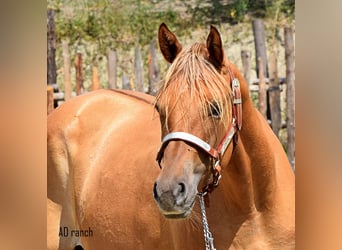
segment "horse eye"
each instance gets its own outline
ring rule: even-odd
[[[214,118],[219,118],[221,114],[221,112],[219,106],[216,102],[214,102],[210,104],[210,110],[209,115]]]

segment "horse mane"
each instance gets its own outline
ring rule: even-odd
[[[221,115],[219,118],[226,128],[231,123],[232,115],[232,91],[229,83],[208,60],[208,52],[204,44],[196,43],[189,47],[183,48],[169,68],[162,85],[156,97],[156,108],[163,111],[166,121],[166,127],[168,123],[167,120],[178,102],[181,104],[182,116],[185,121],[190,107],[183,104],[188,103],[198,106],[193,107],[200,107],[199,111],[202,123],[205,129],[206,120],[210,114],[209,106],[215,104]],[[187,91],[190,95],[184,95]]]

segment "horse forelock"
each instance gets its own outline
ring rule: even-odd
[[[166,75],[163,83],[157,95],[156,102],[158,109],[163,110],[167,125],[174,109],[177,105],[181,105],[182,117],[186,123],[190,105],[194,108],[197,104],[202,125],[206,128],[205,118],[209,116],[209,105],[214,102],[221,114],[220,119],[226,128],[232,119],[232,93],[230,84],[208,60],[208,52],[204,44],[196,43],[189,47],[185,47],[176,58],[170,67]]]

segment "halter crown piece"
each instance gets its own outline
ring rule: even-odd
[[[240,87],[240,83],[238,79],[234,77],[233,73],[228,66],[228,71],[230,75],[232,92],[233,92],[233,117],[232,122],[229,127],[225,135],[216,149],[206,142],[199,138],[189,133],[183,132],[172,132],[166,135],[162,140],[161,146],[157,154],[156,159],[161,169],[160,163],[164,153],[166,147],[170,141],[181,140],[192,144],[196,146],[208,154],[214,159],[214,162],[212,170],[213,176],[213,181],[207,185],[203,188],[201,193],[203,196],[207,194],[212,192],[214,188],[218,186],[219,181],[221,177],[221,169],[220,162],[228,146],[231,142],[235,134],[235,143],[237,143],[237,136],[236,132],[241,130],[242,122],[242,101]]]

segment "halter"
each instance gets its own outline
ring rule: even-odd
[[[156,159],[161,169],[161,165],[160,163],[163,156],[165,150],[167,146],[170,141],[175,141],[179,140],[187,142],[196,146],[201,149],[209,155],[214,161],[212,169],[213,179],[212,183],[207,184],[202,190],[201,194],[204,195],[212,192],[214,188],[218,186],[219,181],[221,177],[221,167],[220,162],[225,152],[232,140],[237,131],[241,130],[242,120],[242,101],[240,87],[240,83],[238,79],[234,77],[234,76],[229,66],[228,71],[232,80],[233,104],[233,117],[232,122],[223,138],[217,148],[212,147],[212,146],[198,137],[186,132],[172,132],[166,135],[162,140],[161,146],[157,154]]]

